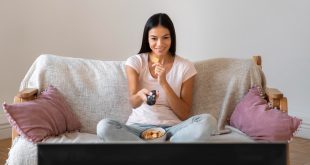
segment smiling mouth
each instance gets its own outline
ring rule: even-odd
[[[155,49],[160,52],[161,52],[165,50],[166,49],[160,48],[162,49]]]

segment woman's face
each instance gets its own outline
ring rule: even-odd
[[[150,48],[154,54],[159,56],[162,55],[167,55],[169,51],[171,44],[171,40],[170,31],[166,28],[160,25],[149,30],[148,37],[149,44]]]

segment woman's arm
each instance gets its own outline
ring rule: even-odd
[[[157,79],[160,85],[166,93],[168,102],[170,106],[173,111],[181,120],[185,120],[191,115],[192,111],[191,111],[193,92],[193,88],[194,84],[195,76],[193,76],[182,83],[180,95],[180,97],[177,96],[169,84],[166,79],[166,70],[163,66],[163,64],[157,63],[153,64],[154,67],[155,65],[155,74],[157,75]]]
[[[181,120],[185,120],[191,115],[192,111],[191,111],[193,92],[193,88],[194,84],[195,76],[194,76],[182,83],[180,98],[178,97],[167,82],[161,83],[162,88],[163,88],[166,93],[168,102],[171,107],[173,111]]]
[[[144,102],[147,100],[146,94],[150,92],[146,89],[143,89],[139,90],[139,76],[137,72],[132,67],[128,66],[126,66],[126,72],[128,80],[129,98],[130,103],[133,108],[137,108],[138,107]]]

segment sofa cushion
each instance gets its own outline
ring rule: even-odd
[[[14,139],[11,149],[9,151],[8,155],[10,155],[6,161],[7,165],[37,165],[38,163],[38,155],[37,150],[38,152],[37,146],[36,144],[31,142],[25,138],[19,136]],[[84,133],[79,132],[75,131],[76,132],[67,132],[62,134],[58,136],[51,136],[47,138],[46,138],[41,142],[39,143],[66,143],[64,144],[73,143],[81,143],[85,144],[90,143],[90,144],[101,143],[104,141],[94,134]]]
[[[49,86],[46,90],[41,93],[35,100],[10,105],[5,103],[3,105],[4,110],[8,119],[10,123],[16,130],[19,134],[25,137],[29,140],[33,142],[38,142],[49,136],[58,135],[67,131],[72,131],[80,129],[81,123],[77,119],[75,115],[59,91],[53,86]]]
[[[245,133],[249,136],[256,140],[277,141],[287,141],[291,139],[301,123],[301,119],[294,117],[289,116],[287,113],[269,107],[261,92],[260,88],[256,87],[252,87],[249,91],[237,105],[230,119],[230,125],[240,130]]]

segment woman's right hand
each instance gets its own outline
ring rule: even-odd
[[[143,102],[146,102],[147,100],[147,96],[146,95],[150,93],[150,91],[144,88],[140,90],[137,92],[137,94]]]
[[[142,89],[141,90],[137,92],[137,94],[141,99],[143,102],[147,102],[147,95],[151,95],[152,94],[151,91],[148,90],[144,88]],[[156,102],[159,97],[159,91],[156,90]]]

